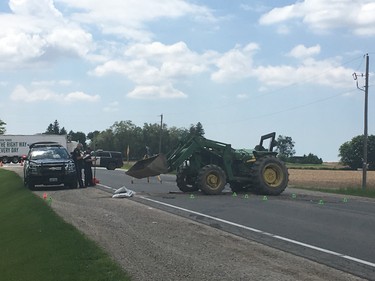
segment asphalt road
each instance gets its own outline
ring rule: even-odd
[[[223,195],[213,196],[207,196],[200,193],[186,194],[180,192],[175,183],[175,176],[163,175],[161,184],[156,178],[138,180],[128,177],[123,170],[108,171],[104,169],[95,169],[95,176],[100,182],[96,188],[111,194],[117,189],[124,186],[136,192],[136,196],[126,200],[135,201],[192,220],[205,224],[215,229],[219,229],[256,242],[315,261],[369,280],[375,280],[375,219],[373,215],[375,210],[375,200],[330,195],[314,192],[296,190],[289,188],[281,195],[276,197],[257,196],[253,194],[234,194],[227,188]],[[63,190],[56,192],[55,196],[65,197]],[[21,174],[21,169],[14,169]],[[82,196],[87,193],[83,191]]]
[[[204,195],[199,192],[186,194],[180,192],[175,183],[175,176],[167,175],[162,175],[162,184],[155,177],[148,179],[133,179],[127,176],[122,170],[111,171],[96,169],[96,177],[100,182],[98,187],[109,192],[124,186],[136,192],[136,196],[131,199],[211,226],[240,236],[249,239],[316,261],[370,280],[375,280],[375,200],[354,197],[349,197],[304,191],[288,188],[282,195],[274,197],[267,197],[251,194],[234,194],[227,188],[223,195],[215,196]]]

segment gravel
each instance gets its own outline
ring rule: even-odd
[[[132,276],[132,280],[192,280],[196,281],[215,280],[289,280],[364,280],[357,277],[312,261],[289,254],[199,223],[136,202],[131,199],[111,199],[112,194],[96,188],[87,188],[72,190],[63,189],[59,190],[33,191],[41,198],[46,191],[48,197],[52,198],[51,206],[64,220],[73,225],[102,248],[126,271]]]
[[[86,189],[53,191],[48,193],[52,200],[52,208],[63,218],[100,245],[104,249],[132,276],[134,280],[313,280],[362,280],[350,275],[305,259],[300,258],[230,234],[133,201],[129,199],[112,199],[111,194],[95,188]],[[44,192],[35,192],[41,197]]]

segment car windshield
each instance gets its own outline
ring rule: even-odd
[[[66,149],[62,147],[40,147],[33,149],[30,153],[29,159],[31,160],[50,159],[69,159],[69,155]]]

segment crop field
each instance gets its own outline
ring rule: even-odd
[[[333,170],[321,170],[299,169],[289,169],[289,186],[303,187],[316,188],[330,188],[334,189],[355,188],[361,188],[362,184],[362,171]],[[367,188],[371,189],[375,189],[375,171],[367,171]]]

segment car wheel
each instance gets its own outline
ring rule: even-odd
[[[16,156],[15,155],[12,159],[12,163],[16,164],[19,163],[19,158]]]
[[[27,187],[31,190],[35,189],[35,184],[29,180],[27,183]]]
[[[78,187],[78,182],[75,180],[71,182],[66,185],[70,187],[68,188],[75,189]]]
[[[110,170],[115,170],[116,168],[116,167],[115,163],[110,163],[107,165],[107,169]]]

